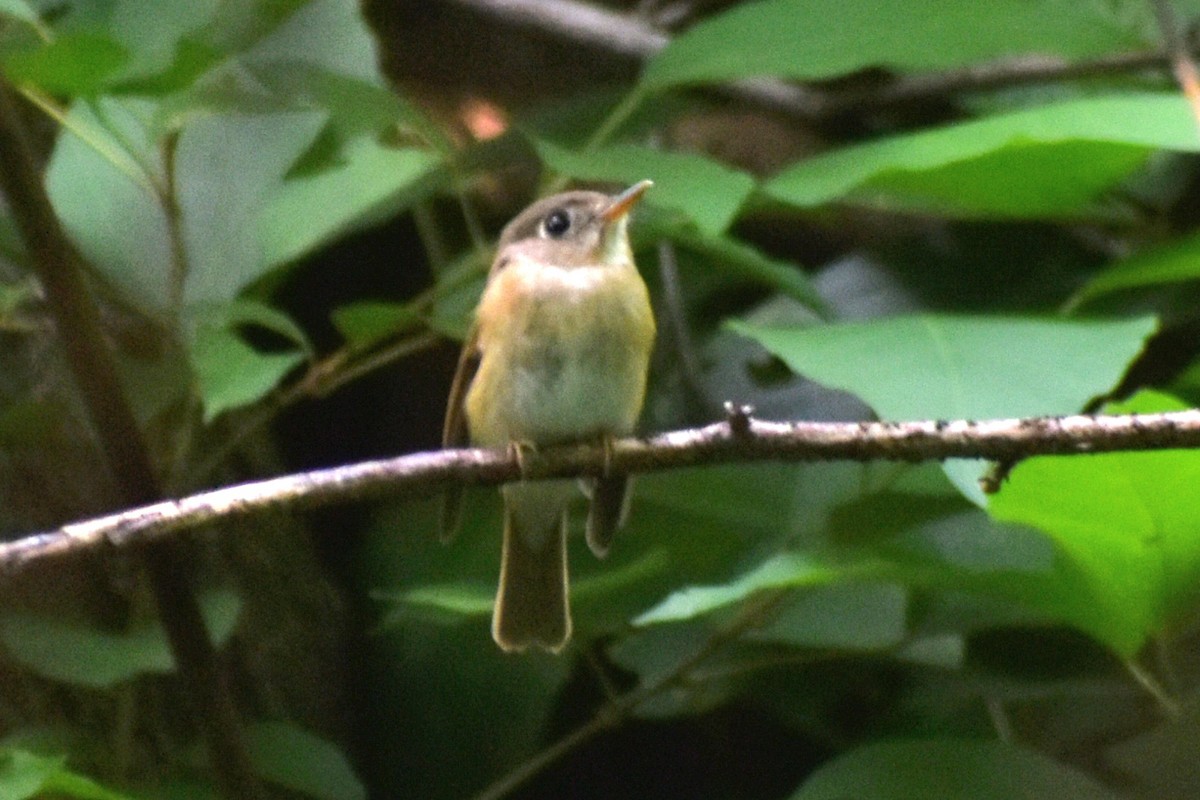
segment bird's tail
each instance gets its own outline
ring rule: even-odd
[[[532,645],[554,652],[559,652],[570,638],[572,624],[569,610],[566,544],[567,518],[565,505],[557,496],[540,498],[517,494],[514,487],[506,487],[501,569],[492,625],[493,638],[505,651],[521,651]],[[535,485],[525,484],[519,489],[533,489]]]

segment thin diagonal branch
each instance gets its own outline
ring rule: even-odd
[[[1039,455],[1080,455],[1114,451],[1200,448],[1200,410],[1138,415],[1100,416],[1083,415],[979,421],[860,422],[856,423],[772,422],[753,419],[748,409],[732,408],[727,420],[703,427],[616,441],[609,449],[579,444],[516,454],[507,450],[466,449],[425,452],[251,482],[146,506],[0,544],[0,578],[41,562],[100,547],[126,547],[156,542],[178,532],[271,510],[300,509],[370,498],[429,496],[458,484],[495,485],[511,481],[600,474],[607,469],[632,473],[752,461],[886,460],[912,462],[953,458],[978,458],[1008,462]]]

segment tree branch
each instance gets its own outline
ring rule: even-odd
[[[272,510],[309,508],[367,498],[428,496],[456,484],[493,485],[514,481],[602,474],[606,468],[619,472],[638,473],[699,466],[756,461],[886,460],[914,462],[952,458],[978,458],[1010,462],[1037,455],[1081,455],[1116,451],[1200,448],[1200,410],[1141,415],[1044,417],[1021,419],[850,423],[772,422],[753,419],[749,409],[730,407],[727,420],[701,428],[680,430],[646,438],[617,440],[609,449],[586,445],[571,445],[515,454],[505,450],[471,449],[432,451],[285,476],[228,487],[71,524],[0,545],[0,578],[37,564],[95,548],[145,546],[187,529]]]

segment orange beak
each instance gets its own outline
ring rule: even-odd
[[[600,213],[601,218],[610,223],[620,219],[629,213],[642,197],[646,190],[652,186],[653,182],[649,180],[642,180],[615,196],[608,205]]]

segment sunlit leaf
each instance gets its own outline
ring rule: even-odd
[[[72,798],[79,800],[133,800],[128,795],[111,790],[88,778],[73,771],[67,767],[65,758],[41,755],[23,750],[3,748],[0,752],[0,796],[8,800],[21,800],[41,798],[50,796]]]
[[[282,185],[284,176],[319,133],[327,118],[321,112],[299,112],[295,113],[230,114],[197,118],[182,131],[176,153],[176,176],[188,262],[183,297],[186,305],[231,300],[241,289],[261,277],[272,265],[262,238],[262,217],[271,197]]]
[[[142,81],[143,88],[148,85],[145,81],[152,76],[161,75],[174,67],[186,73],[184,61],[199,54],[201,50],[211,53],[210,48],[200,48],[185,38],[198,34],[203,27],[212,21],[220,4],[219,0],[199,0],[181,3],[167,2],[156,4],[154,13],[148,13],[143,0],[115,0],[107,10],[105,31],[124,47],[129,57],[117,77],[125,88],[131,80]],[[165,90],[172,86],[169,80],[161,86]]]
[[[829,387],[850,391],[868,403],[884,419],[980,419],[1077,413],[1091,400],[1112,390],[1157,326],[1153,317],[1119,321],[1091,321],[1021,318],[923,315],[803,328],[774,328],[733,322],[731,328],[756,340],[797,372]],[[985,501],[976,484],[980,468],[971,462],[949,462],[946,472],[966,496],[981,504]]]
[[[1056,544],[1086,595],[1081,601],[1094,609],[1086,623],[1088,631],[1128,656],[1134,654],[1148,636],[1193,607],[1200,594],[1200,503],[1193,489],[1200,477],[1200,454],[1189,450],[1101,454],[1087,457],[1041,457],[1020,462],[1006,485],[993,499],[989,509],[997,519],[1030,525],[1046,533]],[[1138,413],[1183,409],[1181,402],[1146,392],[1127,404],[1116,404],[1106,409],[1113,413]]]
[[[381,591],[373,593],[374,597],[392,606],[392,610],[386,613],[381,623],[383,630],[395,625],[414,613],[436,614],[451,618],[455,616],[478,617],[491,616],[494,602],[494,590],[479,584],[442,584],[422,586],[406,591],[396,592]]]
[[[440,161],[430,152],[409,148],[387,148],[368,138],[359,138],[351,144],[338,164],[319,173],[294,177],[283,182],[271,195],[259,223],[265,265],[277,265],[294,260],[355,229],[391,217],[435,187],[429,179]]]
[[[89,261],[138,308],[160,313],[171,305],[175,268],[167,217],[153,188],[166,180],[157,144],[146,136],[155,105],[141,100],[101,98],[92,103],[75,103],[67,117],[66,130],[59,137],[47,168],[46,183],[50,199],[66,230]]]
[[[248,345],[235,331],[228,328],[204,325],[198,328],[191,345],[191,356],[207,423],[223,412],[256,402],[276,387],[283,378],[305,359],[304,352],[294,351],[263,353]]]
[[[1078,305],[1103,295],[1124,290],[1191,281],[1200,279],[1200,234],[1193,234],[1140,252],[1109,267],[1092,278],[1075,296],[1073,304]]]
[[[335,308],[331,314],[331,320],[334,326],[348,343],[357,348],[365,348],[397,332],[410,328],[419,321],[420,317],[409,304],[365,301]]]
[[[905,70],[935,70],[1021,53],[1071,57],[1097,56],[1112,49],[1130,49],[1145,45],[1141,29],[1123,29],[1104,17],[1101,4],[1011,0],[878,3],[874,0],[843,0],[832,6],[825,0],[767,0],[737,5],[698,24],[676,38],[647,64],[642,80],[644,87],[657,91],[678,84],[719,81],[767,75],[807,80],[827,78],[869,67],[884,67]]]
[[[40,18],[35,8],[26,0],[0,0],[0,15],[9,17],[33,24],[40,24]]]
[[[871,578],[883,573],[883,568],[877,564],[838,565],[805,553],[784,553],[772,558],[730,583],[719,585],[689,587],[674,593],[661,603],[635,619],[633,624],[646,625],[664,622],[686,620],[740,602],[755,593],[768,589],[819,586],[850,578]]]
[[[8,78],[20,84],[30,84],[45,92],[73,95],[94,95],[104,88],[112,76],[124,65],[128,58],[126,49],[108,37],[89,33],[72,33],[56,37],[50,42],[35,50],[19,50],[5,54],[2,61]]]
[[[801,328],[775,328],[731,322],[731,328],[758,341],[796,372],[833,388],[849,391],[864,399],[883,419],[973,419],[1073,413],[1112,388],[1158,326],[1153,318],[1087,321],[1041,318],[921,315]]]
[[[358,5],[340,0],[309,0],[293,5],[294,10],[273,29],[245,51],[244,60],[256,69],[275,63],[288,64],[301,63],[337,74],[382,85],[382,81],[375,49],[375,39],[365,23]]]
[[[1200,150],[1200,140],[1185,99],[1173,94],[1126,94],[1059,102],[843,148],[799,162],[764,184],[764,192],[783,202],[803,207],[839,202],[974,216],[1032,217],[1076,213],[1087,209],[1102,193],[1135,171],[1156,148],[1190,153]]]

